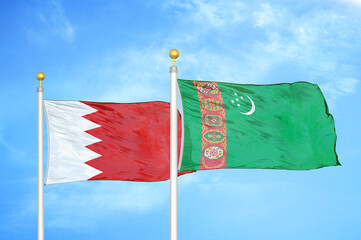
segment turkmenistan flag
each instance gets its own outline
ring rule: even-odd
[[[184,141],[180,171],[226,168],[252,168],[305,170],[331,166],[340,165],[335,151],[336,135],[333,117],[329,114],[327,105],[322,93],[317,85],[304,82],[298,82],[290,84],[260,85],[246,85],[215,82],[178,80],[183,109]]]

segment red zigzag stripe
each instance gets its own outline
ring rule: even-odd
[[[97,112],[82,117],[102,126],[85,132],[101,140],[102,141],[86,146],[87,148],[101,155],[100,157],[86,162],[89,166],[102,171],[101,173],[88,180],[112,180],[135,181],[145,181],[147,182],[169,180],[170,156],[170,104],[165,102],[152,102],[127,104],[113,103],[81,102],[97,110]],[[180,152],[182,128],[180,114],[178,111],[178,157]]]

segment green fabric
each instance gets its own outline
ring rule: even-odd
[[[260,85],[248,85],[217,82],[222,95],[226,118],[227,137],[227,153],[226,162],[227,168],[251,168],[274,169],[306,170],[330,166],[340,165],[335,151],[336,135],[333,117],[329,114],[327,105],[322,93],[317,85],[304,82],[298,82],[290,84]],[[178,83],[181,95],[183,112],[184,146],[180,171],[199,170],[200,166],[202,137],[202,121],[197,89],[192,81],[178,79]],[[250,98],[254,102],[255,110],[251,115],[243,115],[252,109]]]

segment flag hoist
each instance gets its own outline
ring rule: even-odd
[[[42,81],[46,78],[43,72],[39,72],[36,76],[40,83],[40,85],[37,89],[38,97],[38,240],[44,240],[44,180],[43,173],[44,169],[43,142],[43,96],[44,90],[42,86],[41,87]]]
[[[171,83],[170,104],[170,117],[171,125],[170,123],[171,128],[170,135],[170,240],[177,240],[177,219],[178,221],[177,214],[177,178],[178,174],[177,153],[177,75],[178,69],[175,65],[175,59],[179,56],[179,52],[175,49],[171,49],[169,55],[173,60],[173,66],[170,67],[170,79]]]

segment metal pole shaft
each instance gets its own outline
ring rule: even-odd
[[[43,86],[42,88],[41,86],[37,88],[38,98],[38,240],[44,240],[44,192],[43,171],[43,165],[44,161],[43,150],[43,91],[44,93]]]
[[[177,226],[178,219],[177,214],[177,177],[178,173],[177,154],[177,87],[177,74],[178,70],[176,66],[172,66],[170,69],[171,93],[170,117],[171,121],[170,138],[170,240],[177,240],[178,235]]]

